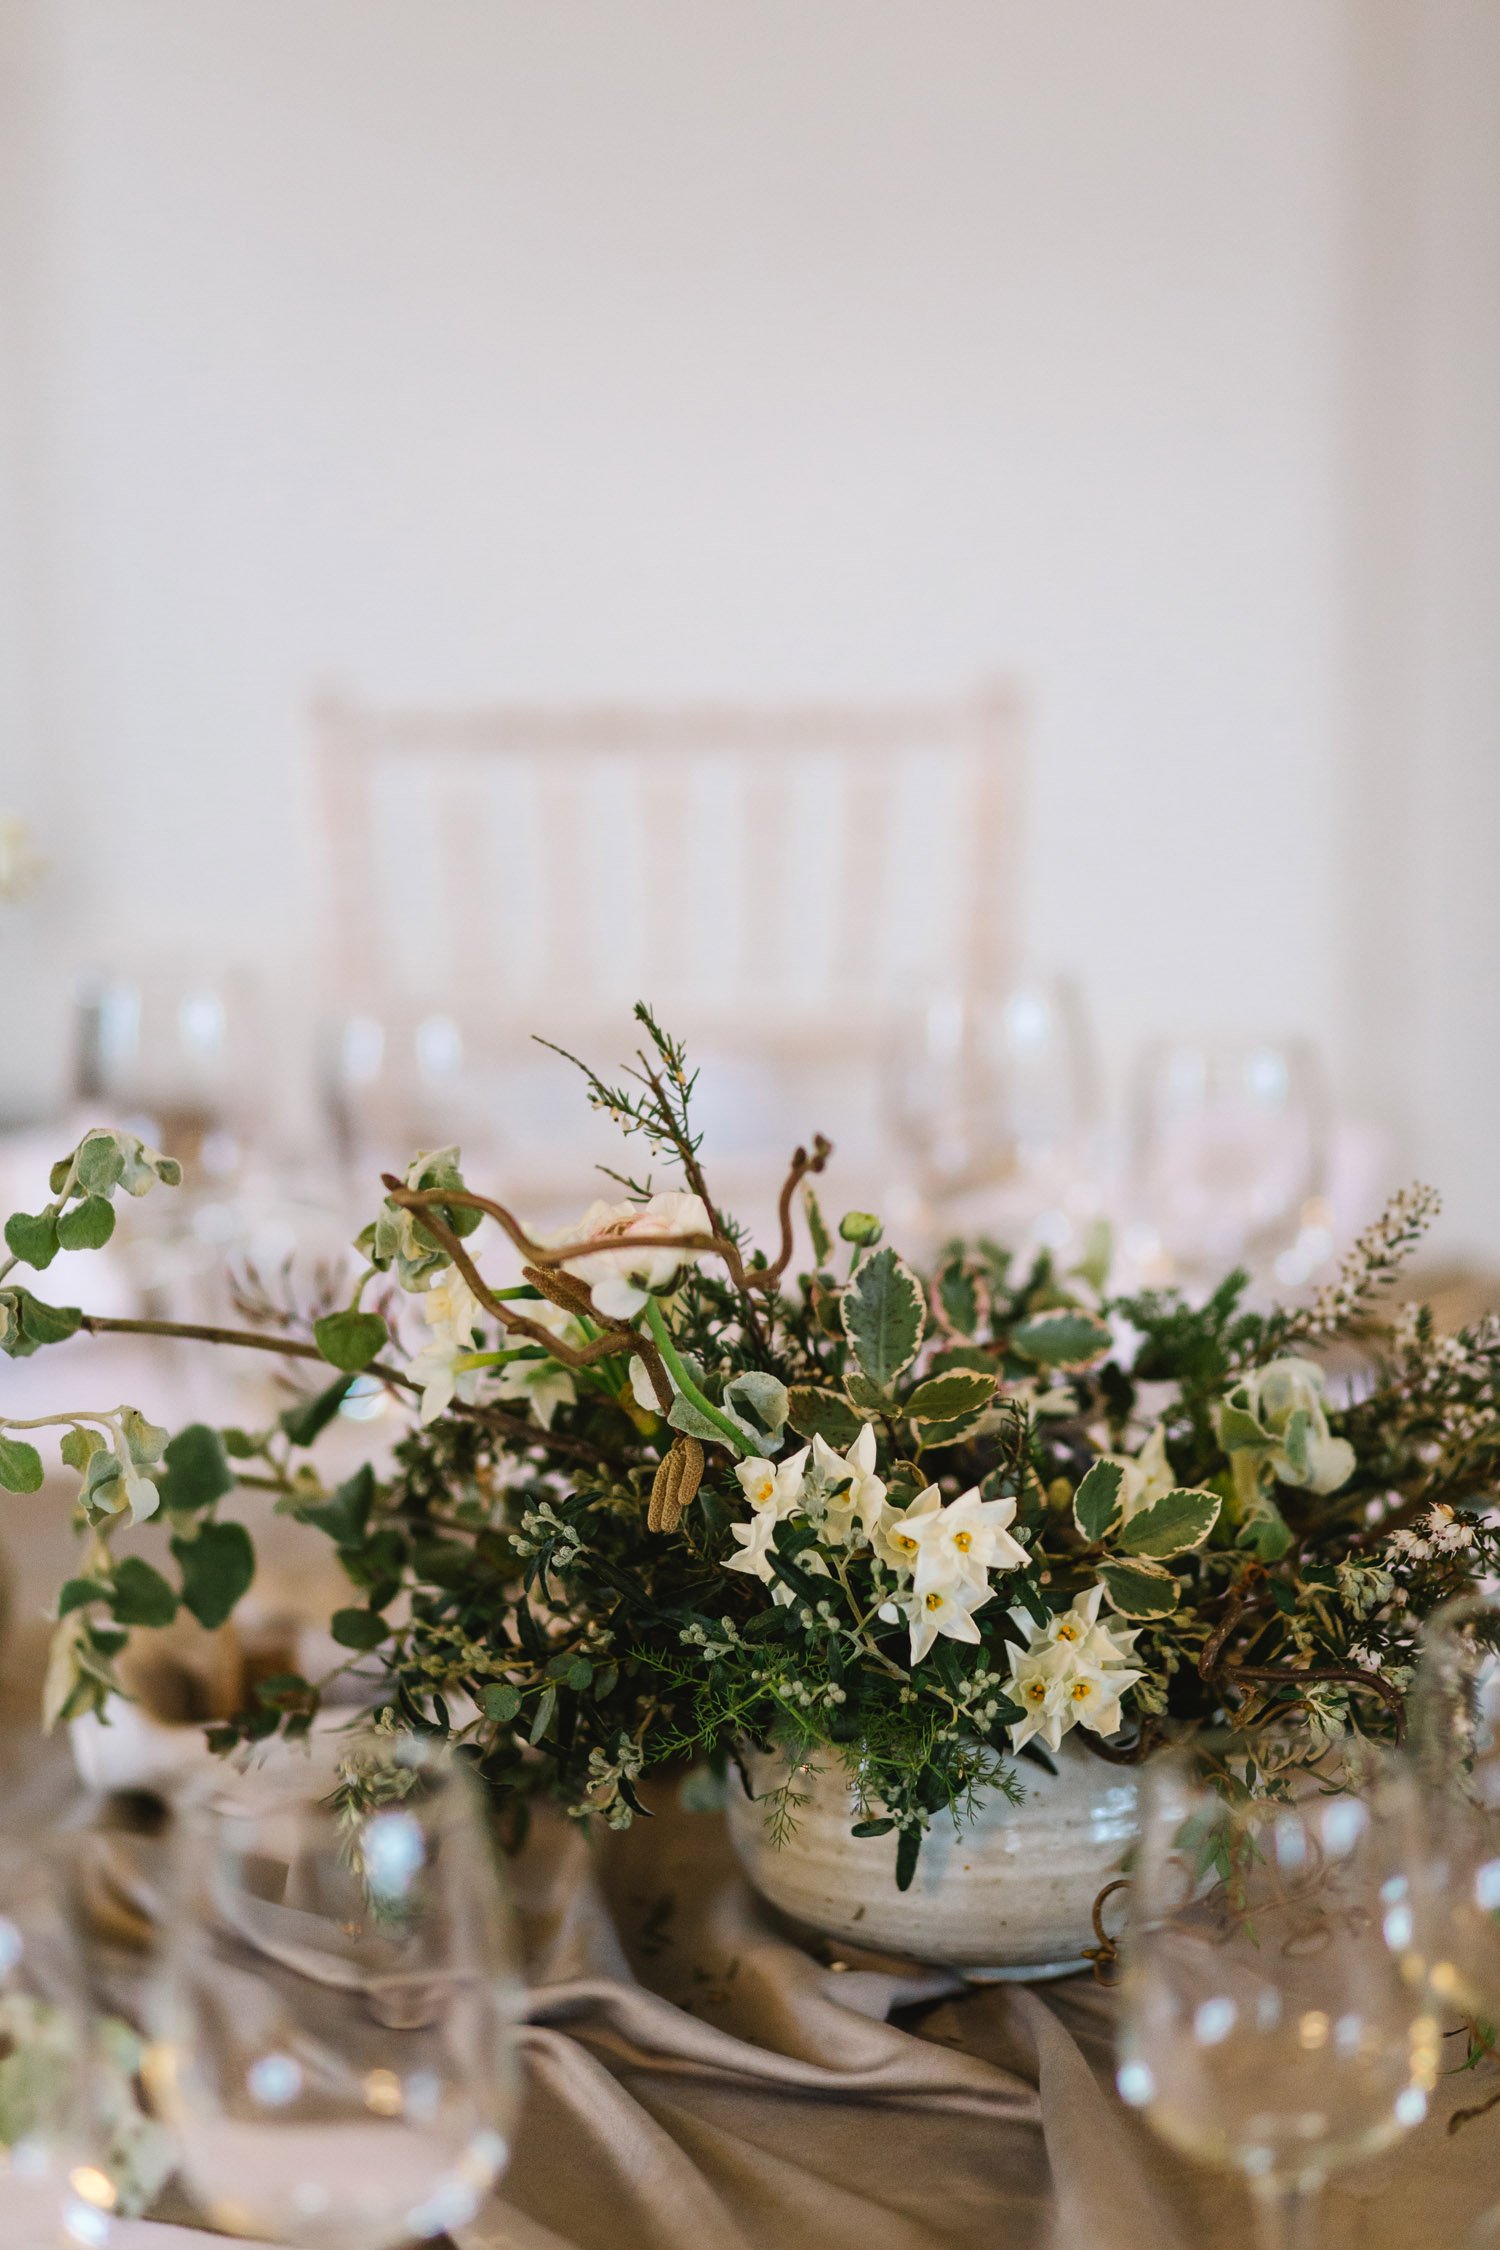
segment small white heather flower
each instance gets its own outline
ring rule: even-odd
[[[859,1537],[870,1538],[884,1506],[886,1486],[876,1472],[876,1440],[873,1425],[867,1422],[842,1456],[819,1435],[812,1440],[812,1458],[821,1497],[822,1521],[825,1535],[850,1544]]]
[[[466,1281],[455,1268],[443,1268],[419,1298],[430,1333],[420,1352],[410,1361],[407,1372],[423,1393],[419,1420],[426,1427],[450,1406],[456,1395],[472,1399],[478,1380],[472,1372],[459,1376],[457,1362],[474,1351],[473,1335],[480,1309]]]
[[[590,1287],[595,1307],[607,1319],[632,1320],[650,1296],[669,1293],[685,1264],[695,1264],[701,1252],[649,1245],[631,1248],[632,1236],[710,1234],[714,1231],[705,1205],[699,1196],[678,1190],[654,1194],[647,1202],[593,1203],[575,1226],[552,1238],[555,1246],[608,1234],[619,1245],[566,1261],[564,1268]]]
[[[1452,1507],[1439,1502],[1431,1508],[1426,1519],[1425,1527],[1433,1549],[1438,1552],[1455,1553],[1462,1552],[1473,1544],[1475,1536],[1474,1526],[1468,1519],[1458,1516]]]
[[[967,1585],[986,1591],[989,1572],[1023,1568],[1030,1558],[1006,1527],[1015,1519],[1017,1503],[1013,1496],[984,1503],[975,1487],[951,1503],[910,1522],[909,1535],[918,1545],[914,1579],[914,1591],[924,1595],[934,1588]]]

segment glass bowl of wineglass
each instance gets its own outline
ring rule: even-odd
[[[211,1783],[184,1809],[174,1832],[172,1895],[151,2002],[152,2088],[179,2140],[188,2187],[211,2219],[227,2231],[311,2250],[395,2250],[470,2222],[505,2166],[515,2105],[520,1980],[483,1799],[464,1762],[421,1740],[380,1735],[302,1746],[275,1745],[244,1772]]]
[[[1167,2144],[1208,2165],[1239,2174],[1251,2190],[1265,2250],[1300,2250],[1313,2242],[1320,2191],[1329,2173],[1374,2154],[1422,2121],[1438,2069],[1439,2031],[1418,1948],[1413,1891],[1417,1806],[1410,1775],[1374,1752],[1338,1764],[1313,1756],[1307,1729],[1256,1734],[1210,1738],[1153,1759],[1143,1775],[1141,1840],[1132,1878],[1123,1960],[1117,2084]]]

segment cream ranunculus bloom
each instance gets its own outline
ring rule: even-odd
[[[694,1194],[671,1190],[652,1196],[647,1202],[593,1203],[576,1225],[551,1239],[555,1247],[605,1234],[617,1238],[619,1246],[567,1261],[564,1268],[590,1287],[596,1309],[607,1319],[631,1320],[650,1296],[669,1293],[685,1264],[695,1263],[702,1253],[648,1245],[631,1249],[631,1236],[712,1234],[712,1223],[702,1199]]]
[[[1328,1426],[1323,1370],[1313,1362],[1299,1357],[1284,1357],[1247,1374],[1218,1406],[1219,1437],[1230,1455],[1238,1486],[1247,1476],[1255,1478],[1266,1463],[1280,1482],[1324,1495],[1337,1491],[1349,1480],[1357,1461],[1351,1443],[1332,1434]]]

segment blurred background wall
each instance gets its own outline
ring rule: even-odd
[[[951,692],[997,672],[1021,681],[1031,707],[1023,918],[1032,955],[1079,980],[1113,1071],[1153,1032],[1305,1033],[1325,1050],[1341,1101],[1387,1129],[1394,1167],[1438,1176],[1463,1241],[1498,1251],[1500,649],[1500,10],[1489,0],[1009,0],[488,0],[0,0],[0,802],[25,813],[52,868],[30,901],[0,919],[0,1112],[19,1120],[51,1103],[67,1072],[67,993],[76,968],[149,943],[298,974],[314,941],[305,710],[320,684],[414,700]]]

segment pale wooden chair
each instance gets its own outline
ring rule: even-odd
[[[932,985],[967,993],[999,988],[1016,969],[1022,702],[1003,685],[958,700],[879,705],[383,708],[330,694],[313,713],[330,1003],[375,1015],[435,1007],[509,1059],[504,1076],[512,1098],[533,1103],[543,1148],[557,1129],[545,1097],[521,1088],[521,1040],[536,1030],[610,1061],[633,1044],[630,1004],[643,995],[702,1058],[731,1140],[748,1148],[784,1138],[783,1114],[868,1137],[880,1046],[903,993]]]

